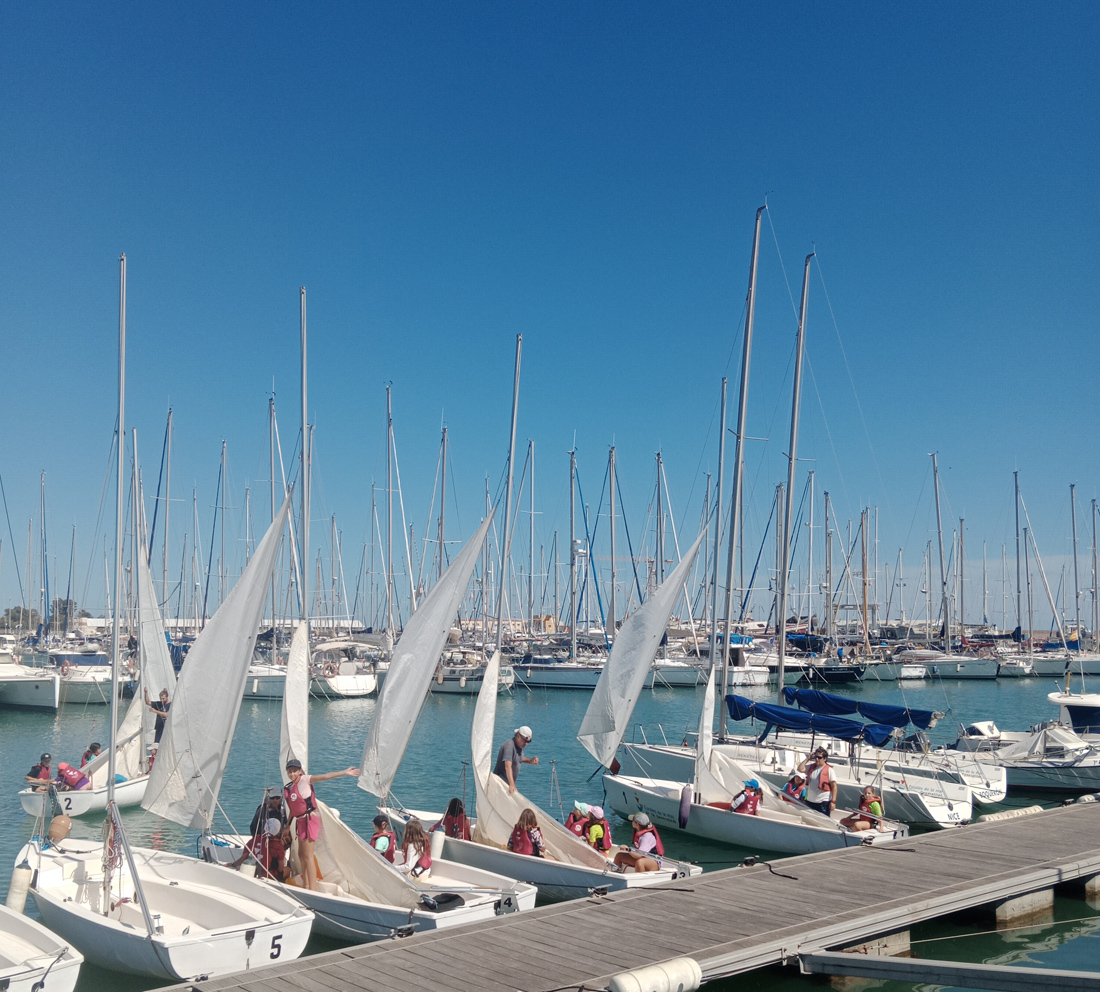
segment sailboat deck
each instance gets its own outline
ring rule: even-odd
[[[529,992],[604,986],[612,974],[685,955],[699,960],[706,980],[778,963],[801,950],[841,947],[927,919],[1100,874],[1100,803],[1088,803],[1028,816],[911,837],[886,846],[831,851],[775,861],[773,872],[763,865],[723,870],[662,885],[558,904],[477,924],[343,949],[223,979],[192,983],[195,992],[371,992],[375,990]]]

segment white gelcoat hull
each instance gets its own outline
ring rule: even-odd
[[[838,825],[834,828],[820,827],[802,822],[799,818],[761,809],[758,815],[742,815],[720,808],[692,803],[688,820],[683,832],[717,842],[746,848],[792,854],[802,854],[870,844],[881,844],[908,836],[905,827],[881,833],[876,831],[848,831]],[[607,774],[603,779],[608,805],[623,817],[643,810],[656,825],[664,829],[680,830],[679,819],[682,783]]]
[[[74,817],[106,810],[108,788],[104,787],[99,789],[88,789],[72,791],[58,791],[59,812]],[[115,784],[115,799],[118,806],[122,807],[139,805],[143,799],[148,779],[147,775]],[[23,810],[29,815],[37,817],[41,815],[49,792],[39,792],[28,788],[20,791],[19,796]]]
[[[997,678],[999,664],[996,658],[975,658],[959,656],[947,656],[926,663],[929,677],[937,678],[944,680],[993,679]]]
[[[255,665],[249,668],[242,698],[267,699],[282,699],[285,691],[286,677],[286,670],[275,666]]]
[[[39,864],[37,849],[30,844],[18,855],[39,872],[31,892],[45,925],[83,952],[88,961],[107,969],[175,981],[222,975],[297,958],[306,947],[314,915],[290,898],[253,879],[180,855],[135,848],[133,853],[151,913],[159,919],[164,933],[148,934],[127,870],[117,890],[129,900],[120,904],[113,897],[110,915],[102,915],[102,842],[71,840],[43,853]]]
[[[68,674],[60,676],[59,695],[59,706],[70,706],[96,704],[109,705],[111,697],[111,676],[109,667],[105,670],[100,666],[84,668],[74,666]],[[122,692],[120,685],[120,700]]]
[[[81,954],[39,923],[4,906],[0,906],[0,984],[9,992],[72,992],[77,980],[83,959]]]
[[[378,677],[371,671],[352,675],[340,675],[313,677],[310,682],[310,695],[317,698],[330,699],[353,698],[362,698],[375,693],[379,687]]]
[[[57,710],[60,699],[60,679],[58,675],[14,664],[0,664],[0,707],[22,707],[52,710]]]
[[[534,664],[526,665],[521,663],[513,665],[516,685],[526,688],[537,689],[567,689],[589,691],[594,690],[602,671],[602,666],[573,665],[566,663]]]

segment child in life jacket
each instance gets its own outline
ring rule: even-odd
[[[858,812],[854,812],[840,821],[841,825],[853,831],[863,831],[876,827],[879,832],[885,829],[881,819],[883,812],[881,798],[877,796],[872,786],[866,786],[861,794]]]
[[[804,799],[805,791],[805,778],[801,773],[795,772],[783,788],[781,795],[787,798],[800,801]]]
[[[315,844],[320,835],[320,818],[317,810],[313,788],[314,783],[333,779],[344,776],[355,777],[359,776],[359,769],[354,767],[327,773],[309,775],[304,772],[301,761],[291,757],[286,764],[288,782],[283,791],[289,813],[294,822],[298,845],[298,858],[304,873],[305,888],[318,890],[318,871],[314,856]]]
[[[83,772],[65,762],[58,762],[58,774],[54,783],[63,791],[73,791],[90,788],[92,783]]]
[[[25,780],[38,791],[45,791],[52,776],[50,765],[53,756],[46,752],[41,755],[39,763],[35,764],[25,776]]]
[[[749,815],[757,815],[761,794],[761,788],[758,781],[754,779],[744,781],[745,788],[732,800],[730,808],[731,812]]]
[[[370,846],[391,864],[394,864],[397,847],[397,838],[390,826],[388,818],[382,814],[378,814],[373,819],[375,830],[370,840]]]
[[[442,829],[446,837],[465,840],[472,840],[470,821],[465,813],[464,804],[460,798],[455,797],[450,800],[444,817],[432,826],[430,832]]]
[[[512,852],[541,858],[545,856],[545,843],[541,830],[538,826],[536,815],[532,809],[528,808],[523,810],[512,832],[507,845]]]
[[[588,808],[588,816],[586,820],[583,837],[588,844],[596,850],[604,853],[610,851],[613,845],[610,825],[601,806],[591,805]]]
[[[660,870],[659,857],[664,855],[663,843],[656,829],[645,812],[639,812],[629,817],[632,821],[632,850],[624,845],[615,856],[614,863],[623,871],[631,867],[636,872],[648,872]]]
[[[587,804],[578,801],[574,801],[574,808],[570,813],[564,825],[569,830],[577,836],[583,838],[585,821],[587,821],[589,808]]]
[[[429,837],[418,818],[412,817],[406,825],[402,845],[403,863],[398,865],[399,870],[408,873],[411,877],[423,879],[430,877],[432,862]]]

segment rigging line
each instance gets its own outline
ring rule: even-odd
[[[158,483],[154,506],[154,513],[150,533],[148,539],[148,561],[151,565],[152,549],[155,537],[160,498],[161,486],[164,479],[164,471],[169,435],[169,426],[166,424],[164,440],[162,447],[162,451],[160,468],[158,474]]]
[[[783,260],[772,218],[772,210],[769,205],[767,213],[769,224],[775,245],[783,276],[788,292],[789,299],[796,319],[797,320],[798,313],[790,283]]]
[[[839,328],[824,279],[824,278],[819,254],[816,258],[816,267],[836,336],[857,409],[870,452],[876,475],[883,492],[887,508],[890,512],[890,520],[894,519],[893,509],[874,446],[870,434],[840,333]]]
[[[635,582],[639,597],[639,602],[641,601],[642,595],[637,568],[637,561],[633,551],[629,529],[626,516],[624,509],[621,515],[626,535]],[[618,496],[620,507],[622,507],[622,497],[618,474],[616,477],[616,492]]]
[[[111,448],[108,457],[96,521],[91,544],[93,550],[89,557],[89,561],[81,596],[82,600],[86,602],[95,558],[95,547],[100,531],[104,510],[107,488],[111,479],[111,467],[114,463],[115,441],[115,436],[117,432],[117,414],[116,417],[115,432],[112,433]],[[15,555],[16,567],[18,573],[18,557]]]
[[[839,479],[840,484],[845,492],[845,501],[850,504],[851,500],[847,490],[841,460],[838,455],[820,391],[818,386],[809,354],[804,354],[805,363],[808,368],[810,378],[818,404],[827,438]]]

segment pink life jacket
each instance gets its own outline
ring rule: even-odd
[[[457,816],[448,814],[433,827],[433,831],[441,826],[446,837],[467,840],[472,840],[469,819],[464,813]]]
[[[654,850],[657,855],[662,856],[665,854],[662,841],[655,827],[651,826],[634,830],[633,845],[637,849],[639,839],[645,834],[649,833],[653,835],[655,842],[655,846]]]
[[[564,825],[569,830],[577,836],[583,838],[584,834],[586,820],[586,816],[581,816],[574,810],[569,815]]]
[[[295,782],[284,786],[284,794],[291,818],[299,818],[315,812],[314,796],[311,782],[309,795],[302,794]]]
[[[416,860],[413,874],[418,875],[431,869],[432,865],[432,859],[429,844],[425,844],[424,850]],[[415,854],[416,850],[414,846],[410,844],[405,846],[404,850],[405,860],[407,864],[412,853]]]
[[[530,855],[534,855],[536,852],[529,831],[517,824],[514,828],[508,843],[508,848],[515,853]]]
[[[74,768],[66,762],[60,762],[58,766],[58,775],[71,789],[75,790],[83,788],[89,784],[87,777],[78,769]]]

